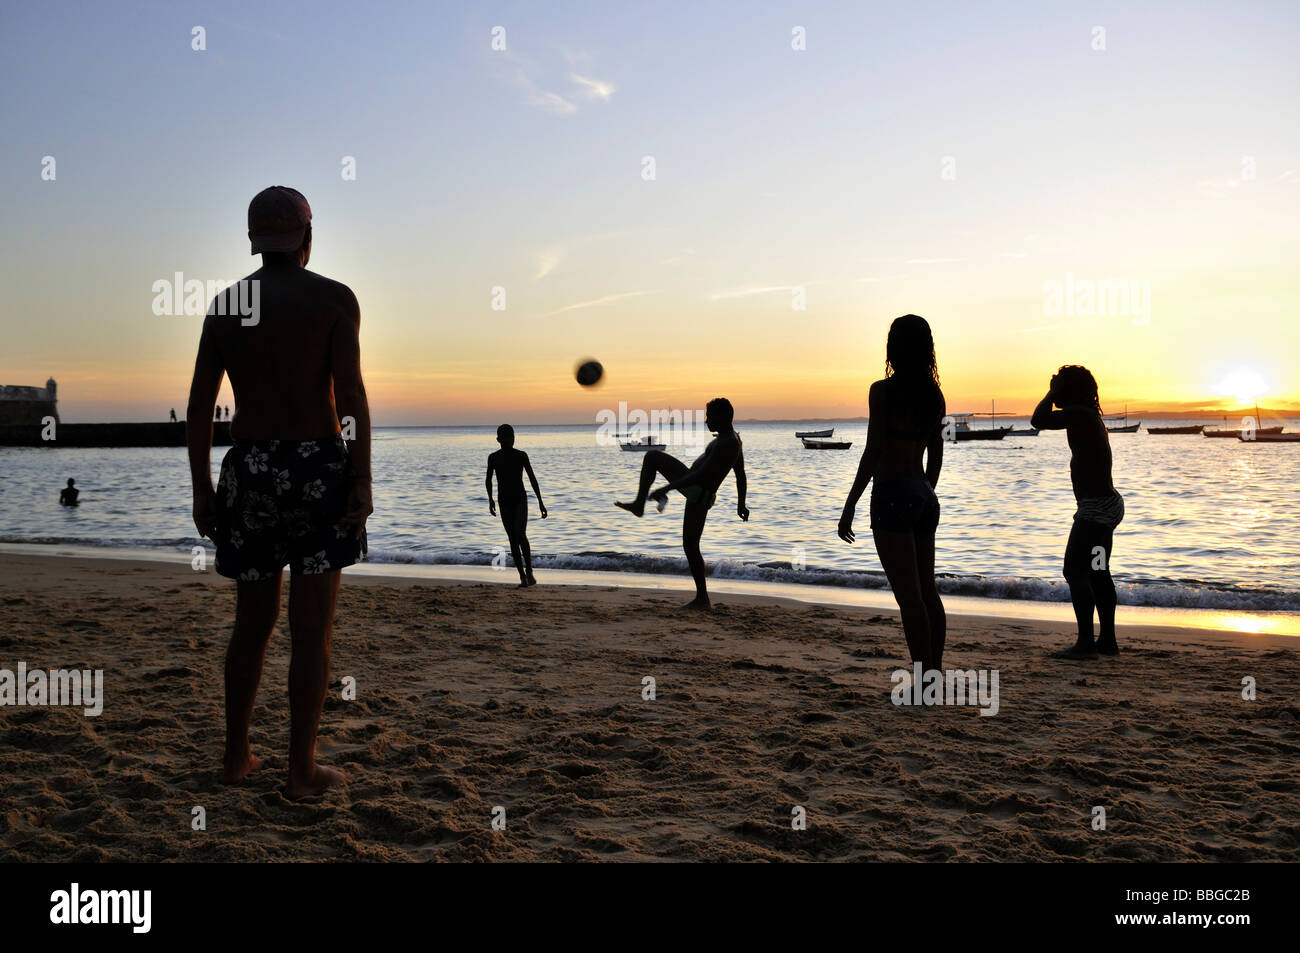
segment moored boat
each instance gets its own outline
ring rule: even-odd
[[[833,436],[835,427],[827,429],[814,431],[795,431],[795,438],[828,438]]]
[[[654,450],[658,450],[662,451],[666,448],[666,444],[657,442],[652,436],[646,435],[638,441],[629,440],[619,442],[620,450],[628,452],[644,452]]]
[[[851,442],[845,442],[821,440],[802,438],[803,445],[805,449],[823,450],[847,450],[852,446]]]

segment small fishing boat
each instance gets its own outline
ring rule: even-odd
[[[847,450],[852,446],[851,442],[843,442],[802,438],[803,445],[805,449],[819,450]]]
[[[992,425],[987,429],[975,429],[970,426],[970,418],[978,416],[989,416],[992,424],[996,424],[996,416],[1014,416],[1009,413],[997,413],[996,408],[996,402],[992,401],[990,413],[969,413],[955,414],[949,415],[956,419],[953,435],[955,441],[960,442],[978,440],[982,441],[995,440],[1000,440],[1006,437],[1011,430],[1011,426],[999,427]]]
[[[1243,442],[1276,443],[1281,443],[1300,442],[1300,433],[1285,433],[1281,432],[1275,433],[1265,433],[1258,430],[1253,437],[1248,437],[1244,433],[1239,435],[1239,440]]]
[[[1161,435],[1179,435],[1186,434],[1190,435],[1199,434],[1204,430],[1205,425],[1200,425],[1179,426],[1165,427],[1156,427],[1148,426],[1146,431],[1150,434]]]
[[[1038,436],[1040,432],[1039,429],[1030,427],[1018,429],[1014,428],[1007,430],[1007,436],[1023,436],[1027,437],[1034,436]]]
[[[638,440],[621,441],[619,444],[621,450],[627,452],[644,452],[654,450],[658,450],[662,451],[666,448],[666,444],[657,442],[651,435],[647,435]]]
[[[1247,432],[1247,428],[1230,429],[1226,428],[1220,429],[1207,429],[1203,431],[1203,436],[1213,438],[1228,438],[1241,437]],[[1283,431],[1283,425],[1267,427],[1258,427],[1254,428],[1255,435],[1280,435]],[[1261,420],[1259,409],[1257,404],[1255,419],[1257,425]],[[1228,419],[1225,415],[1224,419],[1225,425]]]
[[[1128,425],[1128,418],[1129,416],[1126,405],[1124,413],[1121,417],[1106,418],[1108,422],[1123,419],[1124,423],[1122,425],[1112,426],[1108,423],[1106,428],[1109,433],[1137,433],[1141,425],[1140,419],[1136,424]]]
[[[996,418],[1000,416],[1015,416],[1014,412],[996,412],[996,401],[992,400],[990,412],[974,412],[949,415],[956,420],[953,436],[956,442],[1000,440],[1006,437],[1013,429],[1010,425],[1002,427],[996,426]],[[970,418],[977,417],[990,417],[990,429],[977,429],[970,426]],[[1030,427],[1031,432],[1025,431],[1024,436],[1037,435],[1038,431]]]
[[[795,431],[795,438],[828,438],[833,436],[834,428],[814,431]]]
[[[955,440],[959,442],[979,440],[1000,440],[1005,438],[1010,431],[1009,427],[982,429],[972,429],[966,421],[958,421],[954,433]]]

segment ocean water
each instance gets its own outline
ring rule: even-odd
[[[1254,444],[1192,436],[1154,436],[1143,432],[1111,435],[1117,488],[1125,496],[1127,515],[1116,536],[1112,567],[1122,604],[1235,611],[1300,613],[1300,444]],[[872,547],[865,495],[857,519],[858,542],[851,547],[838,539],[835,526],[865,441],[865,422],[825,422],[854,445],[847,451],[805,451],[788,423],[741,424],[749,482],[749,523],[736,517],[734,481],[725,482],[709,518],[702,547],[711,572],[717,577],[843,587],[888,588]],[[938,491],[942,506],[936,566],[942,591],[967,596],[1042,601],[1068,599],[1059,567],[1074,508],[1064,433],[948,445]],[[196,543],[184,449],[0,449],[0,543],[47,543],[187,552]],[[530,454],[551,517],[541,521],[534,502],[528,527],[537,568],[684,575],[680,544],[681,498],[675,495],[664,513],[637,519],[613,506],[614,500],[632,498],[642,457],[598,442],[595,426],[518,426],[518,446]],[[487,564],[509,558],[505,532],[488,510],[483,490],[487,455],[496,448],[492,427],[377,428],[374,437],[375,513],[369,524],[370,560],[375,563]],[[57,493],[69,476],[82,489],[80,508],[60,508]],[[681,443],[680,433],[667,450],[690,462],[704,443]],[[213,450],[214,479],[225,448]]]

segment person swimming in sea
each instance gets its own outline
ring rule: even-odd
[[[727,474],[734,471],[737,489],[737,514],[742,521],[748,521],[750,511],[745,504],[747,489],[742,443],[733,426],[734,410],[727,398],[715,398],[706,405],[706,428],[717,435],[689,467],[677,458],[658,450],[645,451],[636,498],[630,503],[618,502],[614,504],[638,517],[643,516],[647,500],[654,500],[660,513],[665,508],[670,491],[678,491],[686,500],[683,519],[683,549],[696,586],[696,598],[682,608],[708,610],[711,606],[706,585],[706,566],[699,546],[708,513]],[[652,492],[649,488],[660,473],[670,482]]]
[[[73,478],[69,478],[65,487],[61,490],[59,499],[60,505],[71,507],[79,506],[79,491],[75,486],[75,482]]]
[[[1076,365],[1063,366],[1051,379],[1048,392],[1034,411],[1031,426],[1040,429],[1064,429],[1072,452],[1070,470],[1077,507],[1065,552],[1063,574],[1068,584],[1078,626],[1077,642],[1072,646],[1051,654],[1055,658],[1071,660],[1095,659],[1100,655],[1114,656],[1119,653],[1115,632],[1116,591],[1110,570],[1114,531],[1124,517],[1124,502],[1112,481],[1112,454],[1100,404],[1096,380],[1087,368]],[[1094,638],[1093,621],[1094,609],[1100,629]]]
[[[538,483],[527,454],[515,447],[515,432],[509,424],[502,424],[497,431],[497,440],[502,447],[488,456],[486,484],[490,513],[497,516],[497,502],[493,501],[492,479],[496,475],[501,520],[507,533],[513,560],[520,577],[520,589],[538,584],[533,572],[531,549],[526,533],[528,514],[528,498],[523,482],[523,473],[527,474],[539,506],[541,518],[546,519],[549,513],[542,500]]]
[[[851,544],[856,538],[853,527],[857,504],[870,481],[870,523],[876,550],[899,608],[910,657],[926,671],[940,669],[946,637],[946,614],[935,580],[935,536],[940,517],[940,506],[935,490],[942,466],[944,445],[942,427],[947,405],[940,386],[931,328],[922,317],[910,314],[895,319],[889,329],[886,347],[886,376],[872,384],[869,393],[869,425],[866,445],[838,525],[838,537]]]

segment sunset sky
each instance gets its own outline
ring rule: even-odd
[[[736,5],[688,3],[316,4],[300,19],[286,3],[7,4],[0,14],[3,203],[0,384],[39,384],[56,377],[64,421],[161,419],[183,409],[202,317],[154,315],[155,280],[235,280],[257,267],[245,237],[248,199],[271,183],[300,188],[315,211],[312,269],[350,284],[362,304],[364,368],[376,424],[586,422],[603,406],[699,406],[717,393],[731,397],[741,418],[860,416],[870,382],[881,374],[888,321],[910,311],[931,320],[950,410],[1030,410],[1058,364],[1085,363],[1097,374],[1107,410],[1262,402],[1300,408],[1300,132],[1293,109],[1300,96],[1300,6],[1294,3],[803,3]],[[1150,291],[1147,314],[1088,314],[1053,306],[1051,290],[1105,280]],[[606,385],[586,392],[572,380],[574,361],[590,355],[606,365]],[[491,309],[494,287],[506,289],[506,311]],[[192,50],[193,27],[204,27],[206,50]],[[43,157],[55,158],[56,179],[42,180]],[[504,26],[506,50],[493,50],[493,27]],[[803,27],[807,49],[791,49],[794,28]],[[355,157],[355,181],[341,175],[346,156]]]

